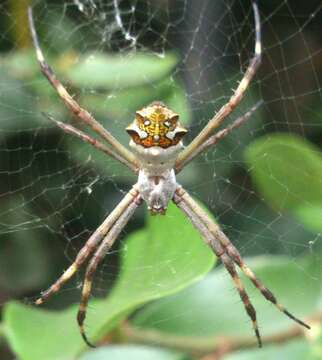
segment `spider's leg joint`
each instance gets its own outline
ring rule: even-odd
[[[173,199],[173,200],[176,205],[180,204],[183,200],[183,196],[185,192],[184,191],[181,187],[178,187],[175,192]]]
[[[129,193],[133,198],[137,197],[139,193],[137,186],[134,185],[130,190]]]
[[[134,203],[138,206],[141,205],[141,204],[143,200],[137,187],[135,186],[133,186],[129,192],[129,193],[133,198]]]
[[[41,296],[40,298],[39,298],[34,302],[36,306],[37,305],[42,305],[44,302]]]

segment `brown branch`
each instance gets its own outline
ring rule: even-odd
[[[172,334],[168,334],[157,330],[147,329],[143,330],[132,326],[128,323],[122,323],[119,329],[119,333],[121,334],[122,342],[143,344],[150,345],[152,344],[157,346],[170,348],[194,354],[200,356],[206,356],[201,360],[215,360],[220,359],[223,355],[237,350],[257,347],[257,341],[255,337],[247,337],[209,336],[205,337],[183,336]],[[262,337],[264,346],[270,344],[278,344],[287,342],[295,338],[304,337],[310,338],[310,330],[307,330],[297,325],[293,325],[287,329],[280,331],[274,334]],[[322,321],[322,311],[321,311],[307,318],[308,322],[313,325]]]

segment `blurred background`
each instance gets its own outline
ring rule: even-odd
[[[40,71],[30,37],[26,12],[32,6],[40,43],[49,64],[74,97],[125,146],[129,140],[124,128],[132,121],[135,111],[155,100],[160,100],[179,114],[182,123],[190,130],[184,141],[190,141],[229,98],[243,76],[254,50],[254,20],[250,1],[134,0],[72,0],[56,1],[0,0],[0,304],[2,311],[0,327],[0,359],[66,359],[49,348],[47,357],[27,351],[37,347],[37,339],[26,347],[21,345],[24,341],[23,314],[28,314],[32,303],[69,265],[82,245],[135,181],[135,176],[122,166],[77,139],[65,134],[46,119],[41,112],[49,113],[58,120],[70,123],[90,133],[71,116]],[[273,289],[279,289],[285,302],[291,302],[301,315],[314,318],[314,330],[308,335],[289,336],[281,345],[266,348],[268,358],[320,359],[322,345],[320,333],[321,306],[322,182],[322,121],[321,90],[322,66],[321,37],[322,15],[320,1],[280,0],[259,3],[262,28],[263,61],[241,104],[225,123],[230,123],[262,98],[265,103],[243,127],[235,131],[217,146],[195,160],[179,176],[179,180],[195,198],[204,203],[242,254],[258,267]],[[204,280],[174,296],[133,308],[130,319],[138,327],[153,329],[180,338],[185,335],[203,337],[252,336],[252,330],[228,277],[218,267]],[[210,347],[186,349],[177,345],[164,344],[170,353],[141,353],[136,349],[110,355],[111,359],[135,358],[164,359],[262,359],[264,355],[251,349],[240,355],[230,352],[244,346],[226,346],[225,350]],[[105,298],[119,278],[121,257],[128,237],[146,226],[145,211],[143,205],[127,226],[121,237],[98,271],[93,292],[95,298]],[[55,310],[53,318],[78,301],[82,276],[80,272],[45,308]],[[270,329],[267,336],[289,330],[287,321],[278,324],[281,314],[270,316],[271,306],[264,305],[261,311],[265,314],[261,327]],[[220,329],[206,325],[207,320],[226,324]],[[10,304],[22,304],[25,313],[14,312]],[[204,294],[207,306],[194,296],[198,293]],[[161,343],[152,339],[143,351]],[[220,310],[211,318],[215,299]],[[237,314],[220,320],[225,311]],[[181,236],[181,228],[175,228],[174,239]],[[188,258],[184,266],[194,268],[194,263]],[[71,326],[77,328],[74,309]],[[190,299],[185,308],[182,302],[185,297]],[[35,320],[39,313],[30,313]]]

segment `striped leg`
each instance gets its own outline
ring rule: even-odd
[[[305,323],[286,310],[284,306],[280,304],[270,290],[266,288],[250,269],[243,261],[239,252],[236,248],[230,241],[226,235],[222,232],[218,225],[213,222],[208,216],[205,211],[203,211],[185,191],[181,189],[180,191],[184,191],[185,195],[185,199],[194,210],[198,216],[199,220],[203,222],[210,231],[215,239],[220,242],[223,247],[225,248],[227,253],[230,257],[241,269],[246,276],[255,286],[262,294],[265,298],[277,307],[277,309],[299,324],[309,329],[311,327]]]
[[[96,139],[96,138],[90,136],[86,134],[82,131],[76,128],[69,124],[64,123],[54,119],[52,116],[46,113],[43,113],[44,116],[54,123],[65,132],[69,134],[71,134],[77,137],[83,141],[88,143],[104,153],[112,157],[127,166],[128,166],[128,162],[124,160],[124,158],[119,155],[112,150],[112,149]],[[131,170],[135,171],[134,168]]]
[[[65,105],[71,113],[75,115],[76,119],[84,123],[105,140],[112,146],[114,155],[115,158],[120,157],[123,159],[122,163],[126,163],[128,167],[135,171],[137,170],[137,163],[133,154],[125,147],[108,131],[98,122],[94,118],[89,112],[84,109],[77,103],[58,79],[53,71],[46,61],[38,41],[37,35],[33,19],[32,10],[29,6],[28,11],[29,26],[33,42],[36,52],[36,56],[42,72],[52,86],[54,88]]]
[[[36,305],[39,305],[45,302],[50,296],[59,291],[62,285],[66,282],[76,273],[79,268],[99,244],[103,238],[113,225],[119,218],[122,214],[131,204],[135,203],[138,193],[134,184],[134,186],[125,196],[113,211],[109,215],[104,221],[92,235],[83,247],[79,252],[75,260],[69,267],[54,284],[50,286],[50,288],[43,292],[40,298],[35,301]]]
[[[230,243],[227,247],[227,252],[229,255],[240,268],[243,272],[247,278],[248,278],[267,300],[274,304],[278,309],[290,318],[302,326],[307,327],[305,328],[310,329],[310,326],[301,320],[296,317],[291,313],[281,304],[277,300],[273,293],[263,285],[259,279],[255,275],[252,271],[243,261],[240,254],[236,248]]]
[[[177,173],[180,172],[183,167],[197,156],[202,153],[209,150],[209,148],[215,146],[221,140],[231,133],[235,129],[239,127],[249,120],[253,113],[264,103],[260,100],[250,109],[243,115],[239,117],[231,124],[225,128],[219,131],[210,137],[196,149],[196,151],[192,153],[182,162],[175,169]]]
[[[261,46],[261,33],[259,9],[256,0],[252,0],[255,23],[255,37],[256,35],[255,44],[254,55],[249,64],[244,76],[228,102],[224,105],[221,108],[193,140],[178,156],[175,166],[176,172],[179,172],[188,161],[188,159],[192,159],[199,151],[199,147],[210,137],[215,129],[222,124],[222,123],[241,101],[261,62],[262,51]]]
[[[219,226],[210,219],[205,211],[192,199],[186,191],[181,188],[178,188],[174,197],[174,201],[178,207],[185,211],[187,215],[198,230],[202,233],[201,228],[204,227],[211,235],[211,239],[207,240],[208,245],[210,245],[214,251],[221,259],[234,280],[234,270],[233,270],[225,264],[221,254],[226,254],[232,262],[236,263],[250,280],[268,301],[275,305],[277,309],[281,311],[290,318],[299,324],[309,329],[311,327],[286,310],[284,306],[280,304],[270,290],[269,290],[257,279],[255,275],[243,261],[238,251],[219,227]],[[236,288],[241,290],[239,292],[248,314],[251,316],[252,310],[250,306],[248,297],[243,298],[244,296],[242,288],[240,288],[238,282],[235,283]],[[254,325],[256,322],[256,315],[252,320]],[[254,327],[257,336],[255,324]],[[260,344],[260,338],[256,337],[259,339],[259,346]]]
[[[255,309],[250,300],[238,274],[235,267],[234,263],[227,253],[225,247],[221,246],[223,245],[215,239],[205,224],[199,220],[199,218],[197,215],[182,198],[182,197],[176,194],[174,198],[174,201],[179,208],[185,213],[192,223],[202,236],[205,241],[212,249],[216,255],[222,262],[228,272],[232,278],[233,284],[239,295],[244,305],[246,311],[252,322],[253,327],[257,340],[259,347],[261,347],[262,343],[260,334],[257,322],[256,313]]]
[[[87,305],[89,300],[94,274],[99,263],[105,256],[109,250],[113,245],[116,239],[131,217],[138,206],[142,202],[139,194],[135,199],[135,201],[133,201],[128,205],[109,231],[100,245],[94,254],[89,263],[86,270],[82,291],[81,299],[78,312],[77,319],[81,334],[83,338],[87,345],[91,347],[96,347],[88,339],[85,332],[84,325],[86,314]]]
[[[225,253],[220,257],[223,264],[229,273],[232,278],[235,287],[238,292],[241,299],[244,305],[246,311],[252,322],[253,327],[257,340],[259,347],[262,347],[262,342],[258,327],[255,308],[250,301],[249,297],[236,270],[234,263],[230,257]]]

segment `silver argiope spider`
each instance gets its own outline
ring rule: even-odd
[[[135,119],[126,129],[131,138],[130,142],[131,152],[120,143],[84,109],[76,102],[57,78],[52,70],[46,62],[37,38],[31,8],[28,10],[29,24],[37,58],[42,72],[56,91],[61,99],[77,120],[86,124],[105,141],[108,145],[72,126],[55,120],[49,115],[45,115],[64,131],[77,137],[124,164],[138,175],[138,181],[92,235],[79,252],[75,260],[56,282],[40,296],[35,304],[40,305],[60,289],[63,284],[71,278],[85,261],[90,258],[86,271],[77,319],[82,337],[89,346],[94,346],[87,338],[84,328],[84,322],[94,274],[99,263],[104,257],[139,205],[145,201],[151,214],[165,214],[168,202],[172,200],[184,213],[199,232],[206,243],[220,259],[230,275],[253,325],[258,344],[261,348],[262,342],[257,323],[255,310],[247,294],[236,269],[236,264],[267,300],[276,306],[279,310],[299,324],[309,329],[308,325],[291,314],[277,300],[270,290],[266,288],[243,261],[238,251],[216,223],[212,221],[206,213],[176,181],[176,175],[192,160],[198,155],[213,146],[233,130],[243,124],[262,103],[261,101],[227,127],[214,134],[214,131],[234,109],[240,102],[261,61],[261,39],[260,18],[257,2],[252,0],[255,22],[255,53],[250,62],[243,78],[227,103],[219,110],[190,144],[184,148],[181,140],[188,131],[178,123],[179,116],[160,102],[155,102],[136,112]]]

